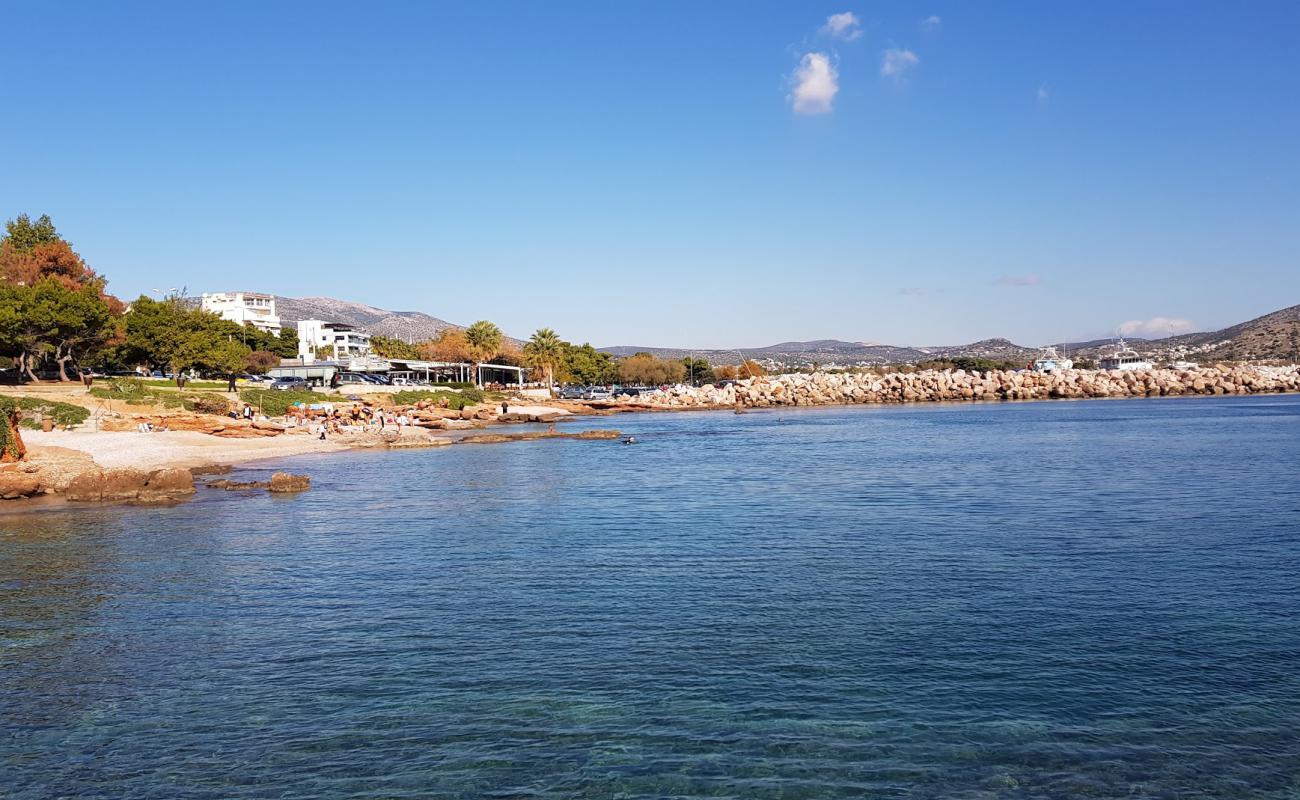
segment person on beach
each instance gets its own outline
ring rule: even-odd
[[[234,393],[236,390],[236,378],[233,372],[228,375],[228,380],[227,391],[230,393]]]
[[[508,401],[503,400],[501,404],[501,412],[503,416],[509,413]]]

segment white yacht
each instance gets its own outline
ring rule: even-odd
[[[1058,355],[1054,347],[1045,347],[1042,355],[1033,362],[1033,371],[1043,373],[1053,373],[1073,369],[1073,363],[1071,359]]]
[[[1149,370],[1154,368],[1153,363],[1139,354],[1127,345],[1121,337],[1117,342],[1113,352],[1109,355],[1103,356],[1100,360],[1100,368],[1106,370]]]

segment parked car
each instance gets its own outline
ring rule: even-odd
[[[559,391],[559,399],[583,399],[588,391],[587,387],[579,386],[564,386]]]
[[[616,390],[615,394],[634,397],[639,395],[644,391],[643,387],[633,386],[624,386]]]
[[[612,393],[607,389],[603,387],[590,387],[583,396],[586,400],[603,400],[612,398]]]
[[[298,377],[286,377],[277,379],[270,385],[270,389],[284,391],[309,391],[311,387],[310,383],[306,379]]]

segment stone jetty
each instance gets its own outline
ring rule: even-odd
[[[645,393],[635,398],[618,398],[619,404],[659,408],[760,408],[764,407],[917,402],[1027,400],[1200,395],[1238,395],[1300,391],[1300,366],[1216,366],[1187,369],[1160,369],[1127,371],[1069,370],[1049,374],[1026,371],[926,371],[886,373],[790,374],[753,378],[725,386],[679,387]]]

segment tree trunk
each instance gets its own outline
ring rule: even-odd
[[[62,382],[68,382],[71,380],[68,377],[66,367],[67,362],[71,359],[71,355],[65,355],[57,359],[57,362],[59,366],[59,380]]]
[[[37,383],[41,382],[40,378],[35,373],[32,366],[32,356],[28,353],[24,353],[19,357],[22,362],[22,367],[32,382]]]

